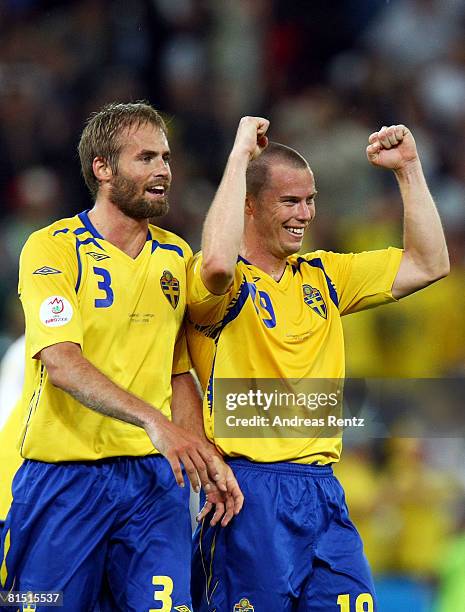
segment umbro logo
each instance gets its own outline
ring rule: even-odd
[[[96,260],[96,261],[100,261],[106,259],[111,257],[107,255],[102,253],[94,252],[87,252],[86,254],[90,256]]]
[[[61,271],[48,266],[44,266],[34,271],[33,274],[42,275],[58,274],[62,272]]]

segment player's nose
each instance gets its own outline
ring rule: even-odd
[[[157,159],[157,163],[153,169],[153,177],[156,178],[158,177],[169,178],[171,177],[171,171],[170,166],[168,161],[161,157]]]
[[[313,205],[308,204],[306,200],[303,200],[299,202],[298,208],[296,212],[296,217],[299,221],[303,221],[307,222],[312,220],[314,215],[314,209]]]

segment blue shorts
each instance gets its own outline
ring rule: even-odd
[[[67,612],[90,612],[94,609],[130,612],[153,610],[190,612],[190,583],[191,529],[189,509],[189,486],[182,489],[177,486],[169,464],[163,457],[156,455],[140,458],[124,457],[88,462],[46,463],[28,460],[20,467],[13,481],[13,502],[4,527],[0,551],[2,588],[33,592],[42,591],[63,592],[63,609]],[[37,612],[61,609],[44,605],[37,605]]]
[[[194,538],[192,581],[191,587],[194,612],[357,612],[375,612],[374,586],[359,534],[349,518],[343,490],[329,466],[317,466],[288,463],[259,464],[240,459],[229,461],[245,496],[244,508],[227,528],[209,526],[210,516],[197,528]]]

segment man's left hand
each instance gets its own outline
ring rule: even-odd
[[[215,507],[215,511],[210,523],[213,527],[221,520],[222,527],[225,527],[231,520],[235,516],[241,511],[244,501],[244,497],[231,468],[227,464],[223,462],[223,473],[222,475],[226,482],[227,487],[227,491],[220,490],[213,482],[204,487],[206,494],[206,501],[196,518],[198,522],[202,521],[211,511]]]

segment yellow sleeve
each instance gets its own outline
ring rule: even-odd
[[[173,360],[172,373],[173,375],[180,374],[187,372],[192,368],[192,364],[190,358],[188,350],[185,329],[184,324],[183,324],[176,341],[174,349]]]
[[[35,357],[43,348],[62,342],[72,342],[83,346],[83,331],[76,291],[79,270],[73,244],[62,238],[55,237],[43,231],[31,235],[23,248],[20,259],[19,284],[19,293],[25,314],[27,343],[28,351],[26,357]]]
[[[201,253],[197,253],[191,260],[188,266],[187,273],[188,300],[188,312],[190,321],[196,324],[205,325],[211,325],[222,321],[227,311],[228,307],[238,294],[241,286],[244,280],[243,275],[238,265],[236,265],[233,283],[229,290],[224,295],[216,295],[211,293],[205,286],[201,278],[200,272],[202,260]]]
[[[389,302],[396,301],[392,294],[392,287],[399,268],[403,253],[402,249],[391,247],[386,249],[359,253],[340,254],[329,252],[319,252],[311,254],[313,259],[318,254],[323,264],[325,272],[333,284],[337,294],[339,311],[344,315],[375,307]]]
[[[183,324],[180,329],[177,336],[174,348],[172,370],[173,375],[185,373],[189,371],[192,367],[192,365],[187,345],[186,332],[185,328],[186,320],[184,316]],[[187,300],[187,270],[189,263],[193,255],[191,248],[185,241],[182,241],[182,246],[184,253],[184,259],[186,267],[186,302]]]

